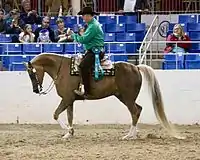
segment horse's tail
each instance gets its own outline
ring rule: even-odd
[[[172,126],[168,121],[164,110],[164,106],[161,92],[159,84],[157,79],[153,70],[150,66],[144,65],[138,65],[139,70],[142,72],[146,80],[147,80],[149,89],[151,92],[153,104],[155,114],[157,118],[161,124],[169,133],[171,135],[174,137],[179,138],[181,138],[175,131]]]

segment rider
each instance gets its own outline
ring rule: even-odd
[[[81,96],[86,96],[90,94],[90,74],[94,65],[95,61],[95,56],[94,49],[98,49],[101,53],[104,53],[104,34],[100,24],[94,17],[94,15],[99,15],[98,13],[94,12],[92,8],[90,7],[84,7],[83,10],[78,13],[78,15],[82,15],[83,20],[87,23],[87,28],[85,32],[82,35],[76,34],[69,30],[67,34],[71,36],[68,37],[71,38],[75,41],[83,44],[86,50],[84,58],[81,63],[79,67],[80,67],[81,74],[82,78],[82,82],[84,86],[84,91],[86,92],[83,92],[79,90],[75,90],[75,93]],[[100,55],[100,59],[102,59],[104,57]]]

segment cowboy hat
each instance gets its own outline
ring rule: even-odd
[[[92,11],[94,10],[90,7],[84,7],[83,10],[78,12],[78,15],[83,15],[88,14],[95,15],[99,15],[99,13]]]

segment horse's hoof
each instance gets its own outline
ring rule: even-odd
[[[137,136],[133,136],[127,135],[123,137],[122,136],[122,140],[133,140],[137,139]]]
[[[69,139],[73,137],[73,135],[68,132],[69,133],[67,133],[61,138],[65,139]]]

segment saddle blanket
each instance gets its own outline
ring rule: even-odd
[[[115,71],[114,64],[108,59],[106,58],[108,57],[103,57],[105,58],[101,60],[101,66],[104,71],[104,76],[113,76],[115,75]],[[81,61],[83,57],[82,55],[77,55],[79,56],[72,56],[71,59],[70,74],[74,76],[80,75],[79,74],[79,67],[78,67],[81,62]],[[93,74],[91,75],[94,75],[94,71]],[[100,74],[100,71],[99,72]]]

